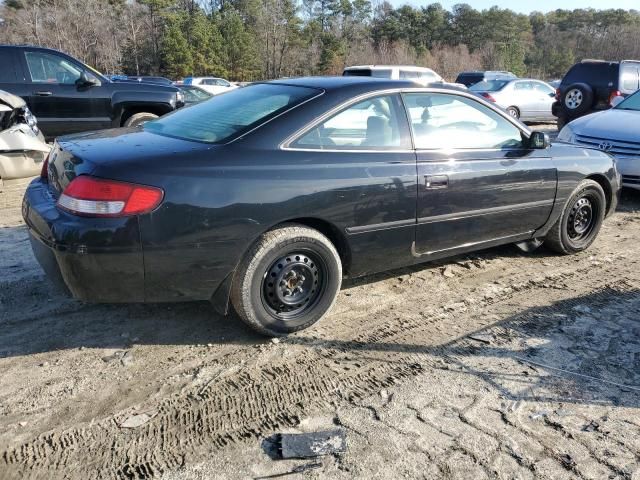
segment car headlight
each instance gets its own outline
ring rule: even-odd
[[[36,118],[30,111],[26,106],[24,109],[24,117],[25,121],[27,124],[36,135],[39,133],[39,129],[37,125],[37,120]]]
[[[573,129],[569,126],[571,125],[565,125],[559,133],[557,137],[557,140],[561,142],[572,143],[574,143],[575,139],[575,135]]]

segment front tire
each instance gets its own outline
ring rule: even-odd
[[[563,254],[571,254],[580,252],[587,249],[594,241],[598,234],[604,219],[606,207],[606,198],[602,187],[596,182],[592,180],[583,180],[574,191],[565,205],[560,217],[545,238],[545,245],[557,252]]]
[[[309,327],[321,319],[332,308],[340,289],[342,277],[342,267],[339,255],[331,241],[318,231],[301,225],[288,224],[265,233],[258,240],[237,267],[231,290],[231,303],[241,319],[256,331],[269,336],[281,336]]]
[[[158,118],[158,116],[154,114],[146,112],[136,113],[136,114],[132,115],[124,122],[123,127],[135,127],[140,125],[148,121]]]

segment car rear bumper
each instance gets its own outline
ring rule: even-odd
[[[144,302],[144,267],[138,222],[137,217],[117,218],[89,218],[72,215],[58,209],[46,183],[36,178],[26,190],[23,201],[22,214],[27,225],[33,253],[45,272],[52,281],[77,299],[93,302]]]

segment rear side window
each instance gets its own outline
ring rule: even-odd
[[[619,67],[617,63],[597,62],[587,62],[574,65],[565,76],[562,81],[562,86],[567,86],[574,83],[585,83],[593,87],[606,88],[617,88],[618,75]]]
[[[273,84],[256,84],[245,88],[233,90],[223,95],[215,96],[208,101],[183,109],[179,109],[168,115],[144,124],[145,131],[182,139],[214,143],[225,142],[242,134],[302,102],[319,94],[320,90],[312,88]]]
[[[410,139],[407,128],[405,113],[398,95],[386,95],[368,99],[347,107],[318,126],[313,128],[304,134],[291,145],[297,148],[340,150],[385,150],[397,148],[410,148]]]
[[[4,48],[0,50],[0,64],[3,68],[0,68],[0,83],[17,83],[16,67],[16,63],[14,60],[14,55],[11,49]]]

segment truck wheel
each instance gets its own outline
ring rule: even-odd
[[[342,277],[342,267],[339,255],[331,241],[318,231],[301,225],[288,224],[265,233],[256,242],[237,267],[231,290],[231,303],[242,320],[258,332],[270,336],[279,336],[307,328],[321,319],[332,308],[340,289]]]
[[[155,114],[144,112],[140,112],[142,113],[137,113],[131,116],[124,122],[123,127],[134,127],[142,124],[148,121],[159,117]]]
[[[566,203],[562,212],[556,223],[548,233],[544,243],[551,249],[562,254],[571,254],[583,251],[591,245],[597,236],[604,219],[606,207],[606,199],[602,187],[596,182],[592,180],[583,180],[574,191]]]

